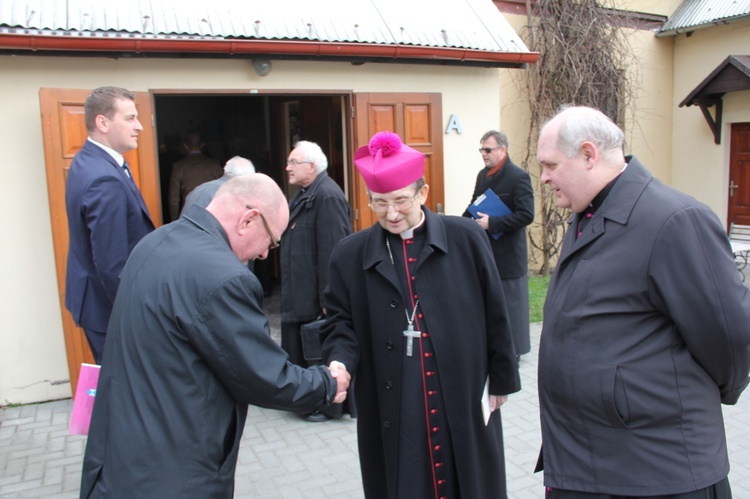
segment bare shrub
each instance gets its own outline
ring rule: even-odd
[[[530,103],[530,127],[526,146],[527,155],[522,163],[531,175],[540,198],[540,216],[535,219],[536,230],[528,231],[532,249],[532,263],[539,265],[539,274],[548,275],[558,255],[570,212],[557,207],[555,197],[540,181],[541,169],[535,159],[539,127],[564,104],[584,105],[598,108],[622,127],[626,110],[633,96],[628,67],[636,62],[622,27],[623,13],[615,10],[613,0],[538,0],[534,2],[527,0],[528,23],[522,35],[531,49],[540,53],[539,61],[527,68],[522,85]],[[534,171],[528,167],[534,163]]]

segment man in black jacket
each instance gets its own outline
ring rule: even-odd
[[[573,211],[546,300],[540,348],[538,382],[543,447],[538,468],[543,468],[548,499],[606,499],[641,497],[664,499],[732,498],[727,478],[729,467],[721,404],[735,404],[747,385],[750,366],[750,291],[741,283],[723,225],[708,206],[656,180],[634,156],[624,156],[622,130],[600,111],[585,107],[567,107],[542,127],[536,155],[542,169],[541,180],[555,194],[559,206]]]
[[[511,161],[508,155],[508,140],[504,133],[492,130],[485,133],[481,140],[480,152],[485,166],[477,175],[472,202],[485,193],[488,189],[493,191],[510,211],[507,215],[492,216],[480,212],[476,222],[486,231],[500,275],[510,316],[511,328],[516,354],[520,356],[530,351],[528,275],[528,261],[526,227],[534,221],[534,201],[532,185],[529,174]],[[463,216],[471,217],[468,208]]]
[[[350,207],[342,190],[326,172],[328,165],[326,156],[317,144],[307,141],[299,141],[289,156],[286,169],[290,184],[300,187],[289,204],[290,217],[289,224],[281,239],[281,328],[282,346],[294,364],[307,365],[303,355],[300,327],[325,314],[322,304],[323,292],[328,282],[327,275],[330,255],[336,243],[351,233]],[[315,413],[308,415],[307,419],[312,422],[321,422],[331,418],[341,416],[342,406],[336,406],[330,414]]]
[[[286,226],[289,212],[282,192],[272,179],[262,174],[249,174],[225,182],[207,208],[192,205],[181,218],[150,233],[133,251],[123,271],[108,330],[105,354],[107,360],[101,371],[84,460],[81,498],[118,497],[159,498],[195,497],[232,498],[234,489],[234,473],[249,404],[306,413],[344,399],[348,379],[319,365],[306,369],[289,363],[286,355],[271,338],[267,318],[262,309],[262,286],[245,265],[249,259],[265,258]]]

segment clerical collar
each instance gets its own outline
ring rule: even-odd
[[[590,204],[586,211],[593,213],[602,205],[615,184],[618,180],[627,167],[627,162],[622,169],[614,179],[609,183],[598,193]]]
[[[414,236],[414,231],[420,227],[424,224],[426,218],[423,210],[420,210],[421,217],[419,222],[415,226],[408,229],[399,234],[403,240],[407,239],[412,239]]]

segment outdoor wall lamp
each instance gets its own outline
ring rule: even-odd
[[[271,72],[272,68],[272,62],[268,59],[254,59],[252,62],[253,68],[256,74],[261,77],[265,77]]]

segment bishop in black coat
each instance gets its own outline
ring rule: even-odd
[[[483,419],[482,401],[486,381],[491,402],[521,389],[501,282],[486,236],[478,225],[461,217],[438,216],[423,206],[428,188],[421,176],[423,163],[401,168],[399,158],[362,165],[359,150],[354,161],[367,182],[372,205],[378,214],[379,224],[347,237],[334,248],[324,300],[328,315],[323,355],[329,361],[342,362],[357,383],[358,443],[363,482],[366,498],[457,497],[470,498],[505,497],[504,460],[500,411],[492,413],[487,425]],[[416,336],[404,336],[413,327]],[[395,182],[382,179],[395,174]],[[374,173],[362,169],[373,166]]]

